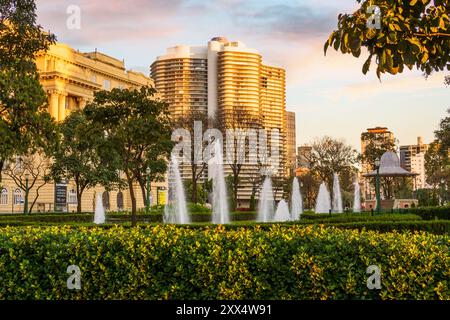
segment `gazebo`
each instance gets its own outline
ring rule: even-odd
[[[376,169],[369,173],[362,175],[369,178],[372,177],[376,178],[379,177],[387,178],[410,177],[414,177],[418,175],[417,173],[413,173],[406,170],[401,167],[399,159],[396,153],[392,151],[386,151],[382,156],[380,160],[376,165],[377,169]],[[386,209],[397,208],[405,208],[410,207],[413,203],[417,206],[417,200],[413,199],[391,199],[387,200],[381,200],[380,203],[381,207]],[[365,201],[370,203],[371,201],[375,203],[374,200]]]

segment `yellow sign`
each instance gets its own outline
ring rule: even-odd
[[[158,190],[158,200],[157,204],[162,205],[164,205],[166,201],[166,191],[164,190]]]

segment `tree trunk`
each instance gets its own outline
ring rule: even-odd
[[[193,169],[192,180],[192,191],[191,200],[193,204],[197,203],[197,185],[196,172],[196,168],[191,168]]]
[[[146,207],[147,202],[145,201],[147,200],[146,195],[146,188],[145,184],[142,180],[138,180],[139,185],[140,185],[142,196],[143,202]]]
[[[130,193],[130,195],[132,206],[131,218],[132,222],[132,227],[134,227],[137,225],[136,208],[136,200],[133,187],[133,182],[128,172],[127,171],[126,175]]]
[[[237,210],[236,209],[238,205],[237,201],[238,195],[238,184],[239,176],[241,169],[241,165],[235,162],[232,167],[233,177],[232,187],[233,191],[233,210]]]
[[[82,205],[82,195],[84,188],[80,188],[80,186],[78,182],[78,179],[75,179],[76,186],[77,192],[77,213],[81,213]],[[95,202],[95,199],[94,200]]]

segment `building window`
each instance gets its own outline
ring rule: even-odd
[[[108,90],[110,90],[111,86],[111,84],[110,80],[106,79],[103,81],[103,89]]]
[[[91,81],[95,83],[97,82],[97,78],[95,74],[93,76],[92,74]]]
[[[14,194],[14,202],[13,200],[14,205],[22,204],[23,201],[22,190],[18,188],[19,189],[15,189]]]
[[[122,211],[124,208],[123,194],[120,190],[117,194],[117,209],[120,211]]]
[[[0,196],[0,204],[3,205],[7,205],[8,203],[8,190],[6,188],[2,188]]]
[[[109,193],[110,192],[107,191],[103,192],[102,198],[103,206],[105,210],[109,210],[110,208],[110,202]]]
[[[76,204],[77,202],[77,195],[75,190],[73,189],[71,189],[68,194],[68,203],[71,204]]]

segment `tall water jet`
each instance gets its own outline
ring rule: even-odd
[[[290,215],[287,203],[283,200],[281,200],[278,205],[275,214],[274,221],[277,222],[283,222],[291,220],[291,215]]]
[[[358,181],[355,181],[354,184],[354,193],[353,212],[356,213],[360,213],[361,211],[360,191],[360,186]]]
[[[272,222],[274,215],[274,198],[273,194],[272,183],[270,177],[267,177],[264,182],[262,188],[260,192],[259,198],[258,215],[257,220],[260,222]]]
[[[316,202],[315,212],[318,213],[328,213],[331,209],[331,203],[330,194],[327,188],[325,183],[323,182],[320,186],[319,191]]]
[[[190,224],[190,218],[188,214],[184,188],[180,174],[178,160],[176,156],[172,154],[171,159],[169,164],[168,177],[168,191],[166,197],[166,202],[164,210],[164,217],[163,219],[164,223],[177,224]]]
[[[101,224],[105,223],[105,211],[103,205],[102,192],[98,192],[96,196],[96,201],[94,217],[94,223],[97,224]]]
[[[298,179],[294,177],[293,182],[292,188],[291,203],[291,221],[295,221],[300,219],[300,216],[303,212],[303,208],[302,197],[299,185]]]
[[[340,187],[339,178],[337,173],[334,174],[333,185],[333,200],[332,211],[335,213],[343,213],[343,208],[341,191]]]
[[[214,144],[214,157],[209,161],[209,165],[211,168],[213,184],[212,207],[213,211],[212,216],[212,223],[217,224],[225,224],[230,222],[230,215],[227,201],[228,201],[225,181],[223,165],[223,157],[221,143],[217,140]]]

